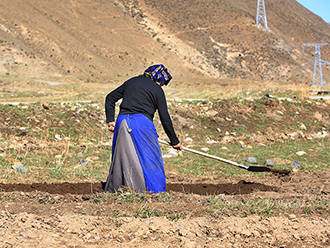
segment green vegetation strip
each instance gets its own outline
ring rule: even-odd
[[[4,183],[9,181],[32,182],[48,181],[55,182],[78,182],[84,180],[96,181],[105,180],[110,164],[112,135],[106,130],[103,102],[75,102],[50,103],[49,109],[44,108],[41,103],[10,105],[0,105],[0,182]],[[191,116],[196,118],[202,127],[190,128],[183,130],[181,126],[175,126],[182,140],[186,137],[193,137],[193,148],[197,150],[208,148],[208,153],[228,160],[247,165],[245,161],[247,157],[256,157],[260,166],[268,159],[274,159],[276,169],[293,169],[292,164],[296,159],[300,164],[297,170],[313,171],[326,169],[330,167],[328,161],[329,155],[330,140],[326,138],[300,139],[289,139],[282,142],[270,142],[262,145],[254,143],[244,149],[240,143],[226,144],[206,144],[206,137],[219,139],[219,133],[216,127],[222,127],[221,122],[217,123],[217,118],[206,117],[205,120],[191,113]],[[182,152],[182,156],[165,159],[165,166],[166,172],[175,171],[181,173],[182,178],[197,175],[213,177],[223,174],[228,175],[235,175],[254,174],[262,177],[265,173],[255,173],[227,164],[187,152]],[[27,173],[17,172],[12,169],[13,161],[7,161],[8,158],[12,158],[27,168]],[[241,135],[247,140],[252,139],[253,132],[248,134],[243,126],[237,126],[235,135]],[[161,133],[162,127],[158,120],[154,120],[157,130]],[[177,111],[182,106],[178,104],[179,108],[170,107],[171,112]],[[163,154],[167,152],[168,147],[162,146]],[[189,117],[192,107],[184,113]],[[203,102],[191,102],[189,107]],[[304,155],[298,156],[298,151],[305,151]],[[218,104],[225,105],[224,101],[219,101]],[[178,121],[173,124],[178,125]]]

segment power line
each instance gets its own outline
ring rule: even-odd
[[[264,0],[258,0],[257,10],[256,25],[258,25],[260,20],[263,20],[264,24],[266,29],[268,29],[267,22],[265,6]]]
[[[323,87],[323,80],[322,69],[322,65],[330,65],[330,63],[326,61],[321,60],[321,53],[320,48],[323,46],[328,45],[328,43],[305,43],[307,44],[303,44],[303,52],[305,46],[311,46],[315,47],[315,60],[302,64],[302,66],[309,65],[313,65],[314,63],[314,71],[313,82],[313,86],[318,86]]]

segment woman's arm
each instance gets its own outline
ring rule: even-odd
[[[157,107],[161,122],[165,132],[169,138],[171,142],[171,144],[174,148],[182,150],[181,149],[182,147],[176,134],[173,127],[172,121],[167,108],[167,104],[165,96],[162,90],[162,94],[158,97],[158,105]]]
[[[122,85],[117,88],[111,92],[107,95],[105,103],[106,121],[107,123],[116,121],[115,120],[115,105],[117,101],[123,97],[124,89],[125,87],[123,83]]]

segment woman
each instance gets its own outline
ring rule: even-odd
[[[133,188],[138,192],[142,192],[147,191],[155,193],[166,191],[166,182],[163,162],[157,134],[153,121],[155,111],[158,110],[159,116],[163,127],[170,140],[172,146],[176,149],[182,150],[182,146],[177,137],[173,128],[172,122],[168,112],[165,95],[162,87],[168,84],[172,78],[165,67],[161,64],[151,66],[145,70],[144,74],[130,79],[107,95],[105,105],[106,115],[109,131],[114,132],[112,151],[112,160],[107,180],[104,189],[105,192],[113,193],[123,186]],[[115,103],[122,98],[119,115],[115,123]]]

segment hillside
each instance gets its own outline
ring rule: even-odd
[[[0,59],[0,74],[28,77],[50,77],[69,76],[86,81],[120,80],[141,73],[144,68],[153,63],[163,63],[170,69],[176,80],[174,85],[196,78],[195,82],[202,79],[237,78],[260,81],[282,81],[310,83],[313,75],[313,66],[300,67],[301,64],[313,60],[314,48],[308,47],[303,54],[302,45],[306,43],[328,42],[330,37],[330,26],[319,17],[315,15],[294,0],[266,0],[266,8],[269,30],[265,30],[261,24],[258,29],[255,24],[257,2],[253,0],[224,0],[220,1],[204,0],[177,1],[169,0],[158,2],[147,0],[128,1],[124,0],[111,1],[92,0],[69,1],[59,0],[55,4],[47,1],[17,0],[3,0],[0,4],[0,41],[1,50]],[[324,46],[321,51],[323,60],[330,61],[330,46]],[[330,67],[323,66],[324,81],[330,82]]]

